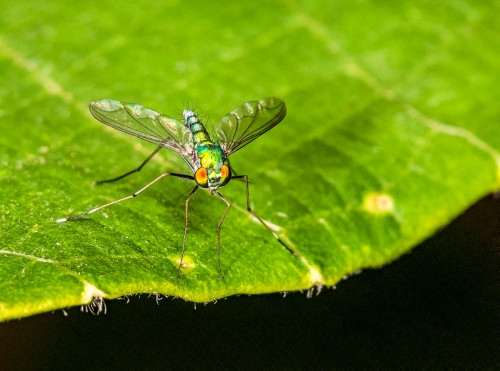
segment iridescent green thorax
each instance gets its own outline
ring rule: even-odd
[[[203,144],[196,147],[196,151],[200,166],[209,169],[218,169],[222,166],[224,162],[224,158],[221,147],[209,141],[205,141]]]

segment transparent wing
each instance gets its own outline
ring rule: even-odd
[[[285,116],[286,112],[286,107],[283,101],[274,97],[268,97],[259,100],[248,102],[238,107],[224,117],[217,126],[215,133],[223,150],[229,155],[235,152],[278,124]]]
[[[94,102],[92,102],[89,107],[92,114],[96,119],[109,126],[121,131],[182,154],[189,156],[192,151],[189,129],[179,121],[137,104],[125,103],[109,99],[104,99]]]

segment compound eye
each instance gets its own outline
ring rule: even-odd
[[[206,168],[201,167],[201,168],[198,169],[195,174],[195,180],[198,185],[203,188],[207,188],[208,186],[208,179],[207,172]]]
[[[221,186],[223,186],[227,184],[231,178],[231,172],[230,168],[226,165],[222,165],[221,170],[220,168],[221,182]]]

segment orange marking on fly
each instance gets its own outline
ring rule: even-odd
[[[223,165],[220,170],[221,174],[222,179],[223,178],[226,178],[229,174],[229,168],[225,165]]]
[[[363,204],[364,209],[369,212],[377,215],[389,213],[393,212],[394,208],[394,200],[390,195],[386,194],[369,193],[364,197]]]
[[[195,176],[195,180],[198,185],[204,188],[206,188],[208,185],[208,180],[207,169],[203,167],[201,167],[196,171]]]
[[[221,181],[221,185],[224,185],[228,183],[231,178],[231,172],[228,166],[227,165],[223,165],[220,170]]]

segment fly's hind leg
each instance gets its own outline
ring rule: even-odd
[[[195,179],[191,176],[182,174],[170,173],[167,172],[162,174],[151,182],[142,188],[131,195],[108,203],[98,207],[87,212],[73,217],[58,219],[56,223],[60,223],[68,221],[77,219],[88,215],[104,208],[112,205],[126,200],[135,197],[155,183],[164,177],[170,175],[181,178],[188,179]]]
[[[241,178],[245,180],[246,184],[247,207],[247,210],[272,234],[281,245],[291,253],[295,255],[294,251],[291,250],[278,236],[254,211],[253,212],[250,206],[249,189],[249,180],[247,175],[238,175],[240,176],[236,176],[232,177],[232,179],[236,179]]]

